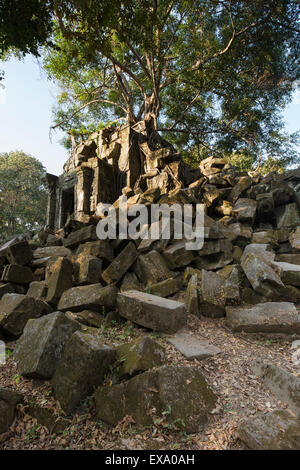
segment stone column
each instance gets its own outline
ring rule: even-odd
[[[55,229],[56,213],[56,205],[57,191],[57,187],[58,177],[54,175],[48,173],[47,172],[44,180],[46,189],[48,193],[47,215],[46,216],[46,225],[51,229]]]
[[[75,197],[76,205],[75,203],[76,208],[75,219],[80,220],[85,218],[83,217],[90,214],[90,199],[92,186],[93,174],[93,170],[89,167],[81,166],[77,171],[77,183],[75,187]]]

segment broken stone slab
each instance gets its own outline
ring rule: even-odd
[[[248,243],[252,236],[252,231],[251,227],[246,226],[238,222],[236,222],[224,227],[222,230],[223,234],[234,244],[243,246]]]
[[[65,311],[69,310],[77,312],[85,309],[100,312],[102,312],[103,307],[114,308],[116,304],[118,289],[114,286],[109,286],[103,287],[100,283],[96,284],[84,286],[74,287],[64,292],[62,295],[58,305],[58,310]]]
[[[282,254],[276,254],[275,259],[276,262],[280,262],[289,263],[296,265],[300,265],[300,252],[299,254],[293,253],[284,253]]]
[[[11,389],[5,388],[0,388],[0,434],[7,432],[13,422],[15,413],[15,409],[17,404],[23,402],[23,396],[22,394]]]
[[[199,314],[198,286],[198,283],[199,279],[196,273],[192,275],[188,283],[187,290],[186,288],[185,300],[186,310],[188,314],[192,314],[198,316]],[[202,279],[202,274],[201,277]]]
[[[46,285],[45,281],[39,281],[41,282],[36,281],[32,281],[34,282],[31,282],[28,290],[26,295],[37,299],[45,299],[47,295],[48,289],[47,285]]]
[[[76,248],[79,245],[86,242],[93,241],[97,240],[98,238],[96,232],[96,226],[92,225],[89,225],[71,233],[70,234],[66,239],[63,239],[63,243],[64,247],[72,249]]]
[[[4,295],[8,293],[14,293],[15,291],[14,287],[11,283],[8,283],[4,284],[0,284],[0,301]]]
[[[3,271],[1,280],[4,282],[10,282],[18,284],[23,284],[25,285],[30,283],[33,279],[33,275],[31,270],[29,267],[12,264],[11,265],[7,265],[5,266]]]
[[[47,275],[47,280],[48,290],[46,300],[48,302],[55,305],[57,304],[61,296],[64,292],[72,287],[72,282],[73,266],[70,260],[66,258],[60,257],[49,268]]]
[[[163,297],[167,297],[174,294],[180,290],[180,281],[179,277],[175,278],[172,278],[161,281],[155,284],[152,284],[149,288],[149,293],[158,296]]]
[[[42,379],[48,379],[52,377],[57,366],[62,356],[65,345],[74,332],[79,329],[78,325],[73,321],[66,317],[65,313],[59,312],[54,312],[37,319],[30,319],[27,323],[22,336],[17,342],[14,352],[14,356],[19,374],[26,377]]]
[[[214,318],[219,318],[225,316],[225,300],[226,300],[223,280],[219,277],[217,273],[211,271],[207,271],[203,269],[202,274],[199,293],[199,298],[200,314],[207,317]]]
[[[278,235],[277,231],[269,229],[271,230],[269,230],[254,232],[252,236],[251,243],[256,244],[265,244],[269,245],[273,247],[277,247],[278,245]]]
[[[193,264],[196,268],[200,270],[204,269],[208,271],[211,270],[216,270],[222,268],[227,265],[231,263],[233,259],[232,253],[223,252],[205,256],[197,257],[193,263]]]
[[[152,425],[156,419],[165,418],[170,424],[184,422],[184,431],[189,432],[198,432],[207,421],[209,413],[213,410],[216,404],[216,398],[199,369],[195,367],[175,366],[164,366],[140,374],[126,382],[108,387],[99,387],[95,393],[96,413],[98,419],[110,424],[115,425],[128,415],[132,416],[137,426],[145,426]]]
[[[174,277],[173,273],[169,269],[166,261],[162,255],[156,251],[154,249],[148,253],[144,255],[140,255],[137,260],[134,266],[134,270],[141,283],[145,285],[152,285],[170,278]]]
[[[252,183],[252,179],[248,176],[241,176],[238,181],[231,190],[231,191],[227,199],[230,203],[235,203],[242,194],[250,187]]]
[[[22,334],[26,324],[29,319],[36,318],[51,312],[51,309],[47,303],[41,300],[30,297],[20,294],[5,294],[0,301],[0,325],[6,334],[17,337]]]
[[[9,246],[5,251],[5,255],[7,259],[10,264],[22,265],[26,265],[27,264],[32,260],[33,256],[32,250],[31,249],[27,241],[21,241],[16,243]]]
[[[277,299],[286,296],[286,291],[284,285],[279,276],[271,266],[265,262],[266,260],[263,255],[249,251],[249,252],[243,254],[241,261],[241,265],[245,274],[254,290],[263,296],[269,298],[273,298]]]
[[[179,331],[174,335],[170,337],[166,337],[166,341],[172,344],[186,359],[191,360],[195,359],[202,360],[213,356],[222,352],[219,348],[209,343],[206,339],[202,337],[196,336],[187,332]]]
[[[120,287],[120,291],[123,292],[127,290],[143,290],[142,286],[135,273],[133,272],[127,272],[124,277],[122,281],[122,283]]]
[[[123,344],[117,347],[117,355],[119,366],[116,374],[120,377],[131,376],[137,375],[136,374],[162,365],[165,359],[165,353],[164,348],[147,336],[144,336],[129,343]]]
[[[284,262],[274,262],[274,263],[279,269],[280,277],[283,283],[287,285],[298,286],[300,286],[300,265]]]
[[[92,394],[93,390],[103,382],[105,375],[116,359],[116,351],[104,343],[101,337],[90,334],[76,331],[72,336],[68,342],[64,350],[61,361],[60,361],[52,379],[52,385],[54,389],[55,396],[59,402],[62,408],[67,414],[71,413],[81,400]]]
[[[191,264],[195,257],[193,251],[186,249],[186,242],[184,239],[183,241],[179,241],[171,245],[166,249],[164,250],[163,255],[166,260],[168,265],[170,269],[175,269],[187,266],[187,265]]]
[[[232,214],[236,217],[239,222],[242,222],[247,223],[251,226],[252,226],[255,220],[257,207],[257,201],[247,198],[239,198],[236,202],[233,208]]]
[[[270,389],[272,393],[284,403],[288,405],[297,418],[300,419],[300,378],[282,368],[272,364],[267,364],[257,360],[252,366],[252,370],[261,378],[266,386]]]
[[[33,259],[36,260],[51,257],[49,258],[66,257],[71,257],[73,252],[69,249],[62,246],[52,246],[50,247],[44,247],[38,248],[33,251]]]
[[[81,285],[94,284],[100,281],[101,274],[103,269],[102,268],[102,260],[94,256],[88,255],[87,256],[86,251],[77,256],[75,263],[75,274],[76,284]]]
[[[200,281],[201,280],[202,274],[202,270],[188,266],[185,270],[184,272],[183,279],[183,285],[185,285],[186,286],[193,275],[197,275],[197,277]]]
[[[242,276],[241,269],[240,267],[236,265],[232,265],[232,269],[231,272],[227,278],[226,277],[224,289],[225,291],[226,303],[240,303],[240,286],[242,282]]]
[[[252,417],[241,423],[238,429],[239,438],[252,450],[299,450],[300,446],[300,420],[294,418],[289,412],[282,410],[276,410],[264,416]]]
[[[293,303],[285,302],[265,302],[253,306],[231,307],[226,307],[226,323],[233,331],[238,332],[244,331],[250,333],[273,333],[300,334],[300,316]]]
[[[117,304],[120,315],[142,326],[164,333],[174,333],[185,325],[186,321],[186,316],[185,305],[176,301],[133,290],[118,294]]]
[[[136,249],[134,243],[130,242],[126,246],[116,258],[112,262],[106,269],[102,274],[103,280],[108,284],[114,283],[119,281],[125,274],[133,264],[136,260],[138,254]]]
[[[296,227],[300,225],[300,219],[297,204],[295,203],[290,203],[292,204],[288,204],[277,207],[275,210],[276,219],[278,228],[287,227]]]
[[[213,254],[222,253],[220,252],[230,253],[232,249],[232,242],[226,239],[219,239],[217,240],[212,240],[206,241],[203,243],[203,247],[199,250],[198,251],[199,256],[204,257],[202,256],[207,256]]]
[[[93,241],[82,244],[77,248],[76,254],[79,255],[83,253],[87,256],[91,256],[96,257],[101,259],[107,263],[111,263],[114,258],[114,253],[113,249],[108,240],[96,240],[98,241]]]

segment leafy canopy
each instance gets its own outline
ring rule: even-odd
[[[29,230],[33,230],[45,223],[45,214],[47,203],[47,195],[42,183],[42,179],[45,173],[43,165],[35,158],[20,151],[6,153],[0,153],[0,238],[3,239],[12,235]]]

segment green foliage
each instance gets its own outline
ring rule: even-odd
[[[35,229],[45,223],[45,213],[47,202],[47,195],[42,183],[42,178],[45,174],[45,170],[43,166],[38,160],[33,157],[28,155],[21,151],[0,154],[0,238],[4,239],[13,235],[26,231]]]

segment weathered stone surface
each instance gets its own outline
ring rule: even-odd
[[[44,314],[49,313],[51,310],[47,303],[41,300],[30,297],[20,294],[5,294],[0,302],[0,325],[5,332],[14,337],[18,337],[22,334],[28,319],[37,318]]]
[[[300,252],[299,254],[293,253],[286,253],[279,254],[281,253],[277,254],[276,253],[275,260],[276,262],[280,262],[289,263],[296,265],[300,265]]]
[[[208,414],[215,407],[216,397],[209,387],[200,371],[195,367],[173,366],[164,366],[158,369],[148,371],[120,384],[109,387],[100,387],[95,394],[97,418],[111,424],[115,425],[127,415],[132,416],[136,424],[140,426],[152,425],[154,420],[163,416],[171,423],[178,421],[184,421],[185,425],[184,429],[188,432],[197,432],[207,422]]]
[[[90,310],[84,310],[80,312],[66,312],[66,316],[71,319],[71,320],[76,321],[83,325],[89,326],[95,328],[99,328],[103,325],[104,321],[104,317],[98,312],[94,312]]]
[[[118,295],[117,305],[120,315],[140,325],[157,331],[171,334],[183,327],[186,322],[186,313],[184,304],[171,300],[137,291],[127,291]]]
[[[226,239],[220,239],[216,240],[213,240],[205,241],[202,248],[198,251],[199,256],[201,256],[201,257],[219,253],[223,252],[228,253],[230,253],[232,249],[232,245],[230,241]]]
[[[116,282],[120,280],[125,274],[135,261],[137,257],[137,251],[134,244],[131,242],[129,242],[119,255],[115,258],[105,271],[102,273],[102,277],[108,284]]]
[[[102,272],[102,260],[94,256],[88,255],[86,254],[86,250],[76,257],[75,266],[75,274],[76,284],[81,285],[94,284],[100,281],[100,277]]]
[[[201,315],[213,318],[217,318],[225,316],[225,296],[224,283],[220,277],[215,273],[211,271],[202,270],[202,276],[199,293],[199,297],[200,313]]]
[[[196,268],[200,270],[204,269],[209,271],[210,270],[216,270],[221,268],[231,263],[233,260],[232,254],[228,252],[220,252],[222,253],[218,253],[206,256],[197,257],[193,263],[193,264]]]
[[[184,272],[183,279],[183,284],[186,286],[193,275],[197,275],[197,277],[200,281],[201,280],[202,274],[202,270],[195,268],[191,267],[187,267]]]
[[[276,208],[275,211],[277,223],[277,227],[279,228],[286,227],[296,227],[300,225],[300,219],[297,204],[295,203],[290,203],[292,204],[283,205]]]
[[[5,251],[5,255],[7,259],[10,264],[22,265],[26,265],[27,264],[32,260],[33,256],[32,250],[31,249],[27,241],[20,241],[8,247]]]
[[[117,372],[118,376],[122,377],[127,376],[133,376],[140,372],[143,372],[154,367],[162,366],[165,356],[164,348],[147,336],[144,336],[129,343],[121,345],[117,347],[117,356],[119,364]]]
[[[255,200],[246,198],[239,198],[234,205],[232,213],[236,217],[239,222],[244,222],[253,225],[255,219],[257,206],[257,202]]]
[[[244,287],[242,290],[241,295],[241,299],[242,303],[253,305],[255,305],[259,303],[263,303],[268,302],[267,298],[261,295],[251,288],[249,287]]]
[[[62,356],[65,345],[74,332],[79,328],[75,322],[66,317],[65,313],[59,312],[55,312],[36,319],[30,319],[27,323],[22,336],[18,341],[14,353],[14,357],[17,364],[18,371],[21,375],[32,378],[47,379],[51,378]]]
[[[49,247],[43,247],[35,249],[33,253],[33,259],[36,260],[44,258],[46,258],[71,257],[73,252],[69,249],[62,246],[53,246]]]
[[[164,280],[169,279],[174,276],[168,267],[166,261],[161,254],[154,250],[152,251],[144,255],[140,255],[134,267],[134,269],[139,279],[142,283],[146,285],[150,285],[155,284]]]
[[[290,234],[289,238],[290,244],[293,250],[297,252],[300,252],[300,227],[297,227],[297,228],[294,232]]]
[[[232,307],[226,307],[226,324],[234,331],[238,332],[243,331],[251,333],[282,333],[299,334],[300,330],[300,316],[293,303],[285,302],[268,302],[264,303],[261,303],[254,306]]]
[[[32,297],[38,299],[45,299],[45,298],[47,294],[48,288],[44,280],[39,282],[38,281],[34,281],[30,283],[29,289],[27,292],[27,296]]]
[[[247,190],[251,185],[252,181],[250,177],[248,176],[242,176],[244,177],[240,177],[238,181],[232,189],[227,199],[228,199],[229,202],[235,203],[243,192]]]
[[[7,432],[14,420],[15,408],[17,404],[22,402],[23,398],[22,394],[10,389],[6,388],[0,388],[0,434]]]
[[[240,287],[242,280],[242,275],[240,267],[232,264],[232,268],[231,272],[227,278],[226,277],[224,289],[225,291],[226,303],[239,303],[240,301]]]
[[[127,272],[124,277],[122,281],[122,283],[120,287],[120,291],[123,292],[127,290],[143,290],[141,284],[138,279],[135,273],[133,272]]]
[[[286,411],[282,410],[278,410],[259,417],[253,417],[249,418],[239,426],[238,433],[241,440],[252,450],[299,450],[300,446],[300,420],[293,417]]]
[[[280,277],[283,283],[286,284],[294,286],[300,286],[300,265],[284,262],[274,262],[274,263],[279,269],[279,271]]]
[[[149,288],[149,293],[158,296],[163,297],[167,297],[173,294],[174,294],[180,290],[180,285],[179,278],[170,278],[151,285]]]
[[[278,246],[278,235],[276,231],[274,230],[266,230],[264,231],[254,232],[252,236],[251,243],[256,244],[268,244],[274,247]]]
[[[191,263],[194,259],[194,255],[192,251],[186,250],[186,241],[179,241],[169,246],[163,253],[164,258],[167,260],[168,266],[172,269],[183,267]]]
[[[52,408],[48,407],[42,406],[35,404],[36,405],[31,405],[26,408],[26,412],[32,417],[37,420],[38,424],[47,428],[50,434],[58,434],[64,431],[67,427],[71,425],[71,421],[70,420],[58,415],[55,415]]]
[[[112,248],[108,240],[99,240],[95,241],[87,242],[78,246],[77,252],[77,256],[83,253],[88,256],[88,255],[102,259],[104,262],[111,263],[114,257],[114,253]]]
[[[198,289],[198,283],[199,279],[196,273],[195,275],[192,275],[188,283],[188,285],[186,291],[185,298],[186,310],[188,314],[192,314],[198,316],[199,314],[199,310]],[[202,274],[201,277],[202,279]]]
[[[15,291],[14,287],[11,283],[8,283],[4,284],[0,284],[0,301],[4,295],[8,293],[14,293]]]
[[[277,299],[285,295],[285,290],[284,285],[275,270],[270,267],[270,265],[265,262],[266,260],[262,254],[251,252],[249,251],[248,253],[244,253],[241,260],[241,264],[242,268],[253,288],[255,290],[260,294],[268,298],[273,298]]]
[[[74,249],[74,248],[83,243],[91,241],[97,240],[96,227],[92,225],[89,225],[71,233],[66,239],[63,239],[63,243],[66,248]]]
[[[117,287],[111,286],[102,287],[100,283],[96,284],[84,286],[74,287],[64,292],[62,295],[58,305],[58,310],[65,311],[69,310],[77,312],[85,309],[89,309],[101,312],[103,307],[114,308],[116,304],[116,298],[118,291]]]
[[[56,370],[52,379],[52,383],[55,394],[63,410],[67,413],[71,413],[81,400],[93,392],[94,387],[99,386],[102,382],[111,365],[116,361],[116,351],[105,344],[101,338],[91,334],[76,331],[70,339],[66,346],[61,360]]]
[[[170,343],[177,349],[181,352],[182,355],[186,357],[186,359],[191,360],[196,359],[201,360],[215,355],[221,353],[221,350],[215,346],[209,343],[206,339],[192,334],[188,332],[180,331],[174,335],[170,337],[166,337],[166,340]]]
[[[234,244],[243,246],[247,243],[248,243],[252,236],[252,229],[249,227],[237,222],[238,223],[233,223],[223,228],[223,232],[226,237]]]
[[[47,276],[47,280],[48,290],[47,294],[46,301],[52,304],[57,304],[61,296],[64,292],[72,287],[72,282],[73,266],[70,260],[66,258],[60,257],[57,261],[53,263],[49,269]]]
[[[12,264],[4,267],[1,280],[5,282],[12,282],[18,284],[29,284],[33,279],[32,271],[29,267]]]
[[[252,370],[260,377],[261,377],[264,383],[281,401],[289,406],[298,419],[300,419],[300,378],[282,368],[272,364],[267,364],[257,360],[252,366]]]

